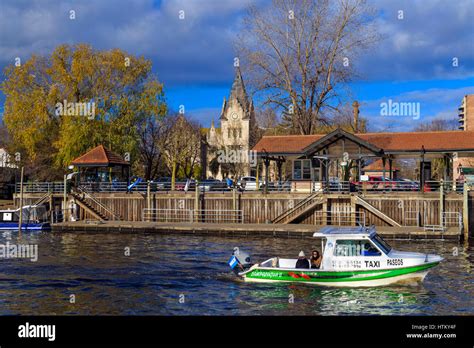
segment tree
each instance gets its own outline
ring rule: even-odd
[[[4,120],[11,138],[12,148],[21,153],[23,158],[27,158],[30,170],[35,172],[37,179],[43,172],[50,177],[60,177],[71,160],[94,146],[101,144],[120,154],[131,153],[132,163],[140,160],[141,156],[138,152],[140,139],[137,134],[137,125],[143,124],[145,117],[156,117],[163,113],[164,103],[162,87],[151,74],[151,62],[141,57],[135,57],[119,49],[104,51],[94,50],[91,46],[84,44],[72,45],[60,45],[49,55],[43,56],[34,55],[19,67],[13,66],[6,67],[6,79],[0,86],[6,96],[4,116]]]
[[[429,122],[419,124],[416,128],[413,130],[417,132],[436,131],[457,130],[459,126],[459,121],[455,118],[451,119],[447,119],[435,118]]]
[[[190,178],[196,174],[195,171],[199,162],[201,146],[200,126],[195,122],[186,119],[183,114],[177,115],[170,115],[166,118],[170,131],[161,143],[161,150],[171,174],[171,189],[174,190],[177,175],[180,170],[185,177]]]
[[[172,124],[165,119],[167,110],[164,100],[163,87],[157,80],[150,80],[147,84],[140,98],[136,98],[134,108],[137,120],[136,123],[136,130],[138,138],[138,144],[141,168],[137,168],[133,171],[145,177],[146,181],[157,177],[163,166],[163,153],[160,144],[170,132]]]
[[[354,74],[352,62],[362,50],[366,49],[378,39],[371,23],[373,15],[363,0],[343,0],[336,2],[325,0],[273,0],[273,6],[266,8],[250,7],[244,21],[244,28],[236,43],[236,47],[248,80],[256,93],[262,93],[265,105],[271,105],[283,111],[283,121],[292,133],[312,134],[320,123],[326,123],[324,112],[329,109],[336,109],[341,101],[340,91],[347,87]]]
[[[322,124],[316,128],[316,133],[325,134],[329,133],[339,128],[340,128],[350,133],[363,133],[367,132],[367,119],[362,117],[358,117],[358,124],[356,128],[354,117],[354,108],[349,104],[347,103],[342,105],[337,109],[329,111],[327,118],[328,122],[326,124]]]
[[[214,178],[218,175],[220,167],[220,164],[218,160],[218,156],[216,156],[212,158],[209,163],[209,169]]]

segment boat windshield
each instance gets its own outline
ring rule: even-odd
[[[372,241],[386,254],[388,254],[392,248],[391,247],[380,235],[376,234],[372,237]]]

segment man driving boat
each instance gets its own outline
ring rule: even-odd
[[[303,251],[300,251],[298,259],[296,263],[296,268],[310,268],[310,265],[308,259],[306,259],[305,254]]]

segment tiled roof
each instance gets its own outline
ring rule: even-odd
[[[130,163],[123,160],[121,156],[109,150],[102,145],[96,147],[88,151],[88,152],[73,160],[71,164],[77,166],[98,166],[121,165],[130,165]]]
[[[254,146],[253,150],[256,150],[257,152],[282,153],[299,153],[306,147],[325,136],[326,135],[285,135],[281,136],[263,136],[258,143]]]
[[[422,147],[427,151],[439,151],[474,150],[474,131],[438,131],[436,132],[410,132],[388,133],[370,133],[354,134],[359,138],[380,148],[387,152],[408,151],[421,151]],[[276,136],[265,136],[254,146],[253,150],[260,152],[296,154],[301,153],[303,149],[325,136],[320,134],[318,135],[298,135]]]

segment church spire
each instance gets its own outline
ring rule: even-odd
[[[247,95],[241,72],[240,67],[236,67],[235,71],[235,75],[230,94],[229,101],[233,99],[235,99],[239,101],[244,108],[246,108],[248,103]]]

